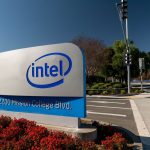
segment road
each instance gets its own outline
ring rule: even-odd
[[[138,135],[138,133],[134,118],[132,110],[129,99],[127,98],[111,97],[105,98],[107,97],[93,97],[95,98],[90,97],[90,99],[88,96],[87,101],[87,118],[94,120],[97,120],[111,123],[117,125],[118,125],[127,129],[136,135]]]

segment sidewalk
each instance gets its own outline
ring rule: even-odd
[[[137,124],[137,128],[140,136],[141,141],[143,144],[143,149],[146,150],[150,150],[150,93],[142,93],[142,94],[134,96],[130,96],[130,100],[133,111],[134,116],[136,124]]]

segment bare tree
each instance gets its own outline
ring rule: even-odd
[[[102,41],[100,41],[96,39],[87,37],[80,36],[75,38],[71,41],[78,46],[84,51],[86,59],[86,64],[87,76],[94,75],[95,75],[100,71],[102,64],[104,60],[103,59],[103,55],[105,47],[105,46]]]

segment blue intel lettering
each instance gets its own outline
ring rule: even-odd
[[[57,86],[58,86],[64,83],[64,79],[70,72],[72,68],[72,61],[70,57],[66,54],[58,52],[54,53],[52,53],[46,54],[42,56],[41,56],[32,62],[30,66],[28,68],[26,74],[26,79],[27,81],[32,87],[37,88],[51,88]],[[55,55],[55,60],[51,61],[49,61],[53,55],[54,57]],[[45,59],[44,65],[43,63],[43,59]],[[61,60],[64,60],[66,63],[64,64],[65,63]],[[52,77],[55,80],[51,80]],[[51,79],[49,80],[44,80],[46,79]],[[67,67],[65,64],[67,63]],[[56,62],[54,61],[57,60]],[[42,65],[39,65],[40,64]],[[62,78],[59,78],[60,77]],[[33,79],[35,80],[32,80]]]
[[[41,78],[46,77],[52,77],[63,76],[63,62],[61,59],[59,62],[59,66],[54,65],[50,65],[47,63],[44,64],[44,66],[35,66],[35,63],[32,63],[32,77],[38,77],[36,78],[41,77]]]

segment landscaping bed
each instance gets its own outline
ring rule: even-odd
[[[115,82],[107,82],[109,83],[105,82],[107,83],[101,82],[97,83],[87,84],[87,88],[86,92],[87,90],[86,94],[91,95],[124,95],[128,93],[128,89],[126,84]],[[138,94],[144,92],[142,91],[138,87],[134,87],[132,88],[131,89],[131,94]]]
[[[48,130],[48,129],[42,126],[37,125],[35,122],[24,119],[12,119],[9,117],[5,116],[1,116],[0,119],[0,150],[120,150],[133,149],[127,145],[132,142],[127,138],[120,132],[116,130],[116,129],[109,125],[102,125],[98,122],[93,121],[92,126],[93,126],[97,128],[98,135],[96,140],[92,141],[84,141],[78,138],[73,137],[63,132],[57,131]]]

